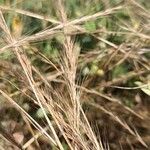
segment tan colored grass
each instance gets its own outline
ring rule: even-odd
[[[90,90],[77,84],[76,82],[78,63],[80,55],[80,47],[76,43],[71,37],[71,33],[66,29],[69,27],[73,28],[81,32],[85,32],[80,25],[84,22],[113,14],[119,10],[123,9],[123,6],[119,6],[112,8],[108,8],[107,10],[90,15],[75,19],[70,21],[67,17],[64,6],[63,2],[60,0],[58,0],[59,10],[57,10],[60,18],[60,20],[58,21],[36,14],[19,9],[15,9],[15,10],[5,6],[0,6],[0,10],[10,11],[14,11],[21,14],[50,22],[57,24],[52,28],[41,31],[33,35],[24,37],[23,36],[16,40],[12,35],[8,27],[1,11],[0,12],[0,27],[4,33],[4,39],[7,45],[0,49],[0,54],[9,49],[12,50],[22,69],[25,75],[28,86],[20,92],[27,95],[30,99],[33,102],[41,108],[44,115],[44,118],[47,126],[46,130],[22,108],[18,105],[16,101],[12,98],[16,93],[10,95],[0,89],[0,92],[4,98],[8,100],[15,108],[27,118],[27,123],[29,127],[31,123],[40,133],[32,136],[34,137],[24,144],[23,149],[27,148],[33,141],[37,140],[42,134],[46,136],[52,145],[61,150],[64,149],[59,136],[58,132],[60,132],[68,146],[72,150],[77,150],[81,149],[86,150],[102,150],[104,149],[101,141],[99,141],[90,124],[82,108],[82,104],[81,100],[82,92],[90,93],[91,94],[95,94],[121,106],[126,110],[138,117],[142,117],[129,108],[123,105],[116,99],[110,97],[95,90]],[[43,55],[38,52],[43,59],[51,66],[55,69],[54,74],[45,77],[36,67],[32,65],[30,58],[26,54],[26,49],[22,45],[26,45],[30,47],[30,42],[40,41],[44,39],[48,39],[60,33],[65,37],[63,43],[60,56],[60,60],[57,66],[50,60]],[[146,145],[138,133],[133,131],[128,125],[110,111],[96,104],[91,103],[89,104],[101,110],[105,113],[109,115],[132,135],[135,136],[146,148]],[[125,23],[125,26],[121,26],[124,30],[132,32],[132,36],[135,35],[140,37],[144,39],[150,39],[149,35],[136,30],[132,27],[127,26],[127,28]],[[106,66],[107,66],[120,50],[118,46],[100,37],[96,38],[101,41],[118,50],[109,60]],[[53,88],[49,80],[54,80],[63,85],[65,90],[63,91],[57,87],[58,88]],[[120,64],[129,58],[130,51],[129,53],[121,58],[120,61],[115,64],[116,65]],[[109,85],[122,81],[122,78],[116,81],[112,81],[107,83]],[[34,96],[31,97],[24,92],[30,90]],[[35,74],[39,77],[41,81],[37,83],[35,79],[34,74]],[[141,8],[146,13],[145,9],[140,7],[135,1],[132,1],[136,6]],[[45,87],[38,86],[42,83],[45,83]],[[52,116],[50,120],[49,114]],[[32,50],[39,51],[33,48]],[[60,80],[55,78],[60,77]],[[48,111],[48,114],[45,112]],[[96,36],[92,34],[94,37]],[[146,71],[142,71],[142,73]]]

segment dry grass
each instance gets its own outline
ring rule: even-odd
[[[12,76],[16,80],[21,83],[23,82],[24,86],[20,88],[18,85],[13,84],[10,78],[1,77],[5,82],[9,82],[12,87],[16,89],[15,92],[9,92],[0,87],[0,94],[14,107],[15,107],[22,117],[27,127],[28,132],[33,136],[30,139],[26,138],[26,142],[18,144],[15,140],[13,141],[10,137],[6,135],[7,139],[20,149],[26,149],[33,148],[33,143],[39,149],[41,149],[40,141],[41,137],[52,147],[57,149],[64,150],[64,142],[70,150],[100,150],[109,149],[109,141],[105,140],[102,136],[97,125],[92,125],[93,120],[88,117],[93,113],[87,112],[82,107],[87,104],[91,111],[98,110],[94,113],[99,113],[103,116],[108,116],[115,122],[114,124],[119,124],[122,129],[130,137],[142,145],[142,148],[148,148],[149,143],[142,138],[132,123],[129,126],[130,120],[120,119],[124,117],[116,111],[120,111],[127,116],[128,115],[134,118],[143,122],[147,122],[147,119],[144,115],[133,109],[128,107],[121,102],[120,97],[111,95],[111,89],[109,94],[102,91],[108,88],[118,88],[126,90],[132,89],[133,90],[139,89],[142,87],[125,87],[119,86],[136,77],[142,78],[150,72],[150,63],[141,53],[144,41],[150,40],[146,26],[149,26],[149,12],[141,5],[134,0],[125,2],[125,3],[115,7],[109,8],[101,12],[71,20],[68,18],[64,3],[62,0],[58,0],[55,8],[58,20],[45,16],[20,9],[9,7],[11,6],[0,5],[0,27],[3,34],[0,40],[3,45],[0,50],[0,54],[10,51],[12,52],[15,58],[15,64],[7,62],[9,67],[5,66],[5,62],[0,67],[5,68]],[[116,44],[110,41],[101,35],[110,34],[118,34],[119,32],[115,31],[99,30],[92,32],[87,31],[83,26],[83,23],[112,15],[123,9],[130,11],[134,8],[134,12],[130,13],[131,20],[130,24],[122,21],[118,22],[121,30],[120,34],[123,34],[126,39],[127,43]],[[87,79],[83,79],[80,81],[79,75],[82,68],[82,63],[86,64],[96,59],[103,64],[103,70],[106,74],[118,66],[126,61],[127,61],[136,68],[134,70],[125,75],[106,82],[97,82],[94,86],[94,76],[87,76]],[[53,27],[45,29],[31,35],[25,35],[15,36],[8,26],[4,17],[4,13],[14,12],[26,16],[35,18],[47,22],[52,23]],[[81,47],[72,36],[83,33],[88,34],[99,41],[109,46],[109,50],[104,55],[96,50],[96,53],[92,52],[81,53]],[[46,57],[37,47],[32,45],[32,43],[49,39],[49,40],[58,35],[62,37],[61,42],[61,48],[59,56],[59,60],[55,62]],[[21,106],[17,100],[17,95],[21,95],[37,107],[41,109],[44,116],[43,121],[38,121],[27,111]],[[35,66],[28,54],[29,50],[43,62],[51,68],[51,72],[47,73],[41,72],[39,66]],[[132,24],[133,19],[137,12],[139,16],[144,20],[138,27],[134,27]],[[17,76],[16,69],[21,77]],[[122,142],[121,137],[118,142]],[[132,148],[132,142],[130,146],[128,147]]]

